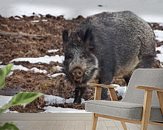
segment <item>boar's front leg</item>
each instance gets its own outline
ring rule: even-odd
[[[86,89],[86,87],[76,87],[75,90],[75,94],[74,103],[79,104],[81,103],[81,99]]]
[[[79,103],[80,101],[79,96],[80,90],[79,89],[81,88],[77,87],[76,86],[75,90],[74,94],[75,92],[74,103]]]

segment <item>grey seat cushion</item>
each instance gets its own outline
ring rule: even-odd
[[[87,111],[96,113],[110,116],[123,118],[127,119],[136,120],[141,120],[143,108],[142,104],[130,103],[126,102],[112,101],[96,100],[90,100],[92,101],[87,101],[85,104],[85,110]],[[151,119],[152,121],[163,122],[163,117],[161,113],[160,108],[152,108]]]

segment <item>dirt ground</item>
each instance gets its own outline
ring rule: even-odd
[[[6,65],[12,60],[16,58],[23,57],[39,57],[47,55],[51,56],[56,54],[63,55],[62,40],[62,32],[64,29],[73,30],[75,29],[77,25],[81,23],[85,18],[80,16],[71,20],[67,20],[62,16],[54,17],[56,16],[46,15],[47,16],[33,14],[33,16],[18,16],[6,18],[0,16],[0,61],[2,65]],[[74,87],[69,82],[64,79],[64,76],[58,76],[54,78],[48,77],[47,74],[41,73],[34,73],[30,71],[25,71],[15,70],[12,75],[7,78],[6,83],[6,89],[0,90],[0,94],[5,95],[13,95],[21,91],[38,91],[47,94],[64,97],[65,98],[70,98],[74,96]],[[15,65],[23,65],[24,67],[31,68],[36,67],[39,69],[46,70],[50,74],[54,74],[59,72],[55,69],[56,65],[62,66],[61,63],[52,62],[49,64],[40,63],[32,64],[28,62],[14,62]],[[11,110],[17,110],[21,112],[34,112],[43,111],[42,108],[46,105],[42,98],[41,98],[31,104],[26,106],[25,108],[21,107],[15,107]],[[83,109],[85,105],[67,104],[54,104],[54,106],[67,107],[72,108]],[[85,100],[93,99],[93,93],[94,93],[92,89],[88,88],[88,89],[84,96]],[[157,23],[149,23],[153,30],[154,29],[163,30],[163,26],[161,26]],[[124,85],[123,79],[115,79],[114,81]],[[59,49],[59,51],[50,53],[47,51],[51,49]],[[155,67],[159,67],[159,61],[156,61]],[[157,42],[157,47],[163,44],[162,42]]]

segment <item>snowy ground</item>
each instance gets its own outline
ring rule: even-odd
[[[52,61],[56,62],[63,63],[64,59],[64,56],[57,56],[59,55],[53,56],[47,56],[45,55],[44,57],[32,58],[21,58],[13,59],[11,62],[11,63],[15,61],[29,61],[31,63],[44,63],[48,64]],[[54,74],[52,75],[48,74],[46,70],[41,70],[35,67],[36,68],[33,68],[29,69],[21,65],[14,65],[13,70],[18,70],[31,71],[35,73],[42,73],[47,74],[47,76],[51,77],[55,77],[59,75],[64,75],[64,73],[60,73],[62,67],[58,66],[55,67],[57,68],[59,73]],[[67,103],[72,103],[74,99],[65,99],[60,97],[49,95],[45,95],[45,100],[47,105],[54,104],[56,103],[61,104],[66,102]],[[57,108],[49,106],[47,107],[45,107],[45,112],[79,112],[79,113],[84,112],[84,110],[80,110],[67,108]],[[154,30],[155,36],[156,34],[156,39],[159,41],[163,41],[163,31],[158,30]],[[0,96],[0,106],[1,106],[9,101],[11,98],[10,96]],[[155,49],[159,50],[162,53],[158,54],[157,55],[157,59],[159,59],[162,63],[163,61],[163,46],[161,46]],[[123,96],[124,95],[126,91],[126,87],[121,87],[117,86],[117,88],[118,94]],[[59,50],[49,50],[49,52],[56,52]],[[4,65],[0,65],[0,69],[2,67],[4,67]],[[161,22],[160,23],[161,25]],[[84,103],[84,100],[83,101]]]
[[[34,12],[38,14],[51,14],[56,16],[59,15],[64,15],[66,19],[67,18],[70,18],[78,16],[79,14],[85,16],[91,15],[99,12],[106,11],[111,11],[130,10],[134,12],[144,19],[149,22],[157,22],[161,24],[163,27],[163,11],[162,9],[163,5],[163,1],[159,0],[153,0],[147,1],[135,0],[130,2],[129,0],[118,1],[114,0],[88,0],[82,1],[70,0],[65,5],[65,1],[49,0],[34,0],[36,1],[28,0],[29,1],[23,0],[7,0],[2,2],[1,1],[0,10],[2,16],[25,15],[30,15]],[[62,63],[64,59],[64,56],[58,56],[60,55],[52,56],[47,56],[45,55],[44,57],[32,58],[24,58],[22,57],[15,59],[12,60],[11,63],[14,61],[28,61],[31,63],[44,63],[48,64],[52,61]],[[13,70],[18,70],[31,71],[35,73],[42,73],[47,74],[47,76],[55,77],[56,76],[60,75],[64,75],[63,73],[55,73],[57,74],[52,75],[48,74],[46,70],[41,70],[37,68],[32,68],[30,69],[21,65],[14,65]],[[45,100],[47,104],[60,103],[65,103],[65,102],[69,103],[73,102],[73,99],[65,99],[60,97],[49,95],[45,95]],[[45,107],[45,112],[85,112],[84,110],[80,110],[65,108],[57,108],[49,106],[50,107]],[[158,41],[163,41],[163,31],[157,30],[154,31],[154,32]],[[10,100],[12,98],[9,96],[0,96],[0,106],[1,106]],[[163,64],[163,46],[159,46],[161,47],[155,48],[161,52],[160,54],[157,54],[157,59],[159,59]],[[117,87],[117,91],[118,90],[120,95],[124,95],[126,91],[126,87]],[[59,72],[61,71],[62,67],[58,66],[56,66]],[[50,50],[47,52],[56,52],[60,50],[58,50]],[[1,60],[0,62],[0,68],[3,67]],[[32,22],[36,22],[38,21],[34,21]]]
[[[161,42],[162,40],[163,42],[163,31],[159,30],[154,30],[155,35],[157,40]],[[159,59],[162,64],[163,62],[163,45],[161,46],[156,48],[156,50],[159,50],[160,52],[160,54],[157,54],[157,59]],[[162,24],[161,23],[161,25],[162,25]]]
[[[57,56],[47,56],[35,58],[20,58],[14,59],[10,62],[12,63],[14,61],[29,61],[31,63],[44,63],[48,64],[52,61],[62,63],[64,60],[64,56],[60,56],[56,55]],[[49,95],[45,95],[45,100],[48,106],[50,104],[54,104],[56,103],[61,104],[66,102],[67,103],[72,103],[73,101],[73,99],[65,99],[60,97]],[[45,70],[41,70],[37,68],[33,68],[29,69],[21,65],[14,65],[13,70],[17,70],[32,71],[35,73],[44,73],[48,76],[54,77],[60,75],[65,75],[62,73],[58,73],[51,75],[47,74],[47,71]],[[53,113],[60,112],[77,112],[81,113],[85,111],[84,110],[80,110],[67,108],[57,108],[49,106],[44,108],[45,110],[45,112],[55,112]],[[0,96],[0,106],[1,106],[9,101],[11,98],[10,96]],[[156,39],[160,41],[163,41],[163,31],[157,30],[155,30]],[[161,52],[161,54],[157,54],[157,59],[159,59],[162,63],[163,61],[163,46],[159,46],[161,47],[155,48]],[[126,87],[121,87],[117,86],[117,88],[118,94],[123,96],[124,95],[126,91]],[[58,72],[63,68],[59,66],[56,66],[56,67],[58,70]],[[49,50],[49,52],[55,52],[59,50],[57,50]],[[4,65],[0,65],[0,69],[2,67],[4,67]],[[84,103],[84,100],[83,101]]]

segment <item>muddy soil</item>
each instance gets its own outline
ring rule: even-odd
[[[7,18],[0,16],[0,64],[5,65],[11,62],[12,59],[23,57],[41,57],[46,55],[50,56],[57,55],[63,55],[62,40],[62,32],[64,29],[73,30],[86,18],[79,16],[71,20],[67,20],[62,16],[55,17],[48,14],[47,16],[33,14],[32,16],[19,16],[11,17]],[[57,70],[55,66],[64,66],[60,63],[56,62],[52,62],[49,64],[41,63],[37,63],[33,64],[28,62],[23,61],[19,62],[12,62],[16,65],[21,65],[30,69],[34,67],[42,70],[46,70],[48,73],[35,73],[32,71],[26,71],[14,70],[12,75],[6,79],[6,87],[0,91],[0,95],[13,95],[21,91],[32,91],[41,92],[46,94],[58,96],[66,98],[70,98],[74,97],[74,87],[66,80],[65,80],[63,74],[56,77],[49,77],[48,74],[53,75],[51,74],[61,73],[63,70]],[[42,109],[45,105],[43,98],[39,98],[39,99],[31,104],[26,106],[25,108],[20,106],[11,108],[12,110],[16,110],[20,112],[35,112],[44,111]],[[68,104],[53,104],[54,106],[59,107],[66,107],[80,109],[84,109],[84,104]],[[86,100],[94,99],[93,98],[94,89],[88,88],[83,98]],[[161,26],[157,23],[149,23],[153,29],[163,30],[163,26]],[[115,78],[114,82],[124,86],[125,84],[124,80],[120,78]],[[60,49],[56,52],[47,52],[52,49]],[[155,67],[160,67],[159,62],[160,61],[156,61]],[[157,46],[163,45],[163,42],[157,42]]]

